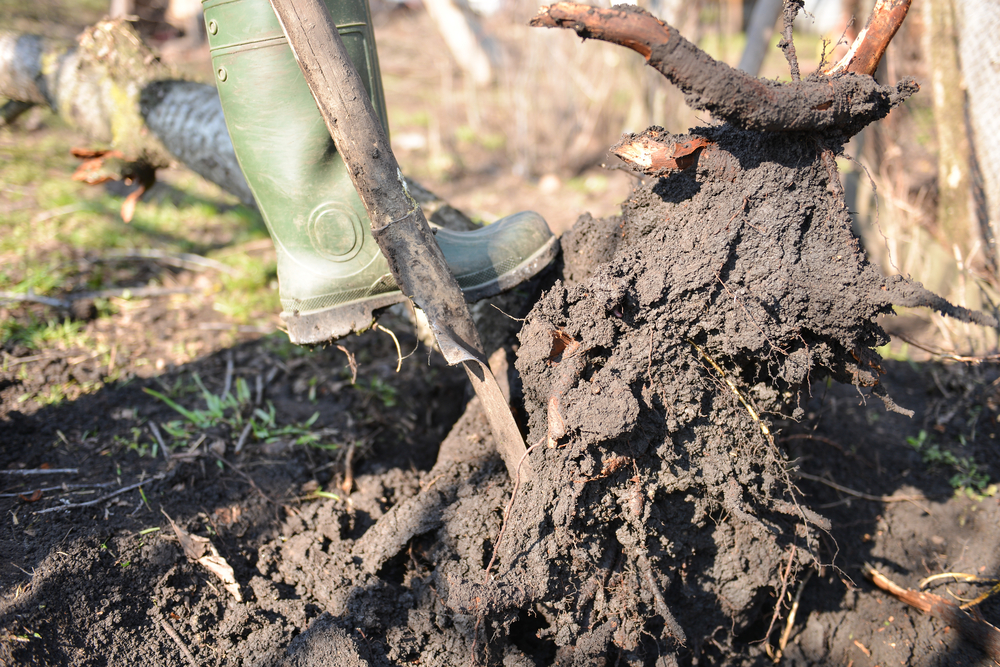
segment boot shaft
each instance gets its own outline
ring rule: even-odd
[[[293,343],[319,343],[370,327],[377,310],[404,300],[371,233],[369,218],[333,142],[268,0],[206,0],[203,5],[216,82],[235,153],[275,244],[282,315]],[[540,215],[524,212],[470,233],[439,231],[436,238],[456,279],[470,301],[490,297],[538,273],[558,253],[558,244]],[[326,0],[346,47],[385,126],[387,116],[367,0]]]
[[[330,307],[362,295],[323,287],[365,272],[379,258],[379,249],[370,235],[368,216],[354,188],[268,0],[206,0],[203,5],[216,82],[237,158],[276,246],[282,304],[286,311],[312,310]],[[383,124],[386,120],[384,97],[367,0],[326,0],[332,16]]]

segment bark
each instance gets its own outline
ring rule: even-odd
[[[873,76],[888,46],[905,17],[910,5],[910,0],[878,0],[865,26],[858,35],[849,51],[841,61],[826,73],[831,75],[847,72],[864,73]]]
[[[122,152],[124,171],[164,168],[176,160],[251,205],[253,197],[237,164],[216,91],[212,86],[177,80],[175,74],[161,63],[124,20],[104,21],[83,32],[75,45],[57,43],[38,36],[0,32],[0,95],[14,102],[45,105],[100,146]]]
[[[141,111],[147,126],[178,160],[203,177],[235,195],[245,204],[253,205],[253,196],[236,160],[217,91],[213,86],[193,82],[168,80],[151,82],[144,90],[141,99]]]
[[[946,248],[957,245],[963,258],[968,259],[973,243],[979,237],[971,216],[970,162],[970,149],[966,116],[966,102],[959,62],[954,2],[950,0],[924,0],[925,48],[931,75],[935,125],[938,143],[938,187],[937,220],[940,234]]]
[[[884,117],[894,106],[914,93],[919,87],[908,78],[895,87],[879,86],[870,76],[847,72],[831,78],[818,78],[788,83],[780,83],[758,79],[714,59],[680,35],[676,29],[637,7],[621,6],[611,9],[602,9],[571,3],[561,2],[545,9],[530,22],[534,26],[570,28],[583,38],[600,39],[631,48],[647,58],[648,63],[684,92],[687,104],[696,109],[705,110],[734,125],[749,130],[776,131],[828,131],[851,137],[868,124]]]
[[[659,127],[652,127],[640,134],[626,134],[618,144],[612,148],[612,152],[634,169],[649,175],[660,177],[686,169],[699,163],[703,169],[718,172],[721,176],[735,168],[705,137],[671,135]],[[593,21],[597,29],[613,36],[609,40],[630,46],[641,53],[645,50],[652,63],[653,47],[647,45],[658,37],[658,27],[645,20],[635,21],[630,17],[620,15],[605,21]],[[891,2],[876,6],[868,25],[879,27],[863,33],[852,47],[852,54],[865,54],[882,53],[899,26],[889,24],[890,19],[901,21],[905,16]],[[784,48],[795,75],[797,65],[791,40],[790,26],[799,7],[795,1],[785,4],[785,33],[783,37]],[[864,72],[878,66],[870,57],[859,58],[849,53],[838,66],[842,73],[849,72],[869,78]],[[817,76],[810,81],[785,84],[783,91],[799,91],[802,84],[822,86],[825,78]],[[761,84],[766,83],[736,71],[731,78]],[[829,85],[836,85],[844,79],[841,75],[825,79]],[[712,61],[714,70],[730,74],[721,63]],[[797,107],[802,100],[784,98],[787,102]],[[677,72],[689,69],[683,62],[676,66]],[[561,15],[576,10],[577,6],[567,6]],[[564,5],[549,8],[549,14],[563,9]],[[707,55],[699,52],[694,59],[709,59]],[[754,95],[753,84],[747,84],[747,90]],[[657,21],[655,22],[670,32],[669,26]],[[745,102],[744,107],[751,107],[756,101]],[[690,55],[696,47],[688,44]],[[681,53],[677,60],[682,60],[687,54]],[[680,37],[669,34],[668,39],[676,39]],[[685,73],[688,78],[695,76]]]

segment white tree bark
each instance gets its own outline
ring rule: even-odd
[[[775,26],[783,6],[783,0],[758,0],[754,5],[747,31],[747,37],[746,46],[737,68],[754,76],[758,76],[765,56],[767,48],[774,33]]]
[[[453,0],[424,0],[424,5],[458,64],[472,79],[476,85],[487,85],[493,79],[493,68],[487,52],[477,32],[481,32],[481,28],[474,24],[474,19],[470,16]]]

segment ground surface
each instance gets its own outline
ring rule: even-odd
[[[402,374],[393,374],[395,352],[388,338],[372,334],[348,343],[359,359],[359,386],[351,386],[340,350],[300,356],[269,338],[237,345],[147,380],[136,378],[57,405],[26,410],[15,397],[34,383],[55,382],[75,368],[67,358],[36,362],[28,380],[4,373],[3,468],[75,467],[75,474],[4,478],[0,623],[4,632],[0,657],[8,664],[72,665],[185,664],[184,649],[200,664],[276,664],[288,643],[327,610],[335,611],[335,643],[315,629],[313,651],[346,646],[371,664],[448,663],[472,647],[439,646],[432,628],[468,630],[472,618],[433,599],[424,582],[436,568],[481,571],[510,488],[501,462],[482,448],[489,438],[482,416],[464,421],[456,434],[471,461],[452,494],[485,506],[490,522],[463,526],[480,548],[464,560],[437,561],[434,531],[414,538],[350,603],[336,602],[337,565],[357,538],[389,509],[439,481],[429,474],[441,440],[466,399],[463,378],[436,362],[428,369],[423,352],[405,361]],[[885,413],[880,402],[865,402],[852,387],[815,386],[803,421],[778,435],[804,472],[869,495],[926,496],[927,500],[885,503],[859,498],[807,479],[798,480],[807,504],[831,520],[831,531],[822,537],[826,565],[805,584],[783,664],[990,664],[939,621],[921,615],[874,589],[858,572],[863,561],[873,562],[906,586],[931,573],[953,570],[995,577],[1000,566],[1000,501],[956,495],[948,480],[955,470],[925,463],[907,438],[947,445],[994,475],[999,398],[991,369],[888,362],[886,384],[899,403],[918,412],[913,420]],[[205,409],[190,390],[196,372],[210,393],[220,394],[230,356],[236,381],[274,374],[261,395],[289,419],[303,421],[318,410],[323,444],[340,444],[339,451],[251,439],[241,454],[234,454],[234,429],[209,429],[202,445],[175,450],[170,460],[153,454],[149,426],[178,416],[142,388],[187,387],[179,399],[193,409]],[[713,664],[767,664],[760,644],[770,615],[762,612],[733,637],[731,625],[690,640],[685,665],[702,656]],[[186,559],[163,511],[191,533],[209,537],[234,570],[244,601],[237,603],[210,572]],[[515,645],[535,661],[508,664],[550,664],[556,650],[543,620],[525,614],[510,628]],[[366,598],[386,594],[425,601],[403,616],[371,618],[363,613]],[[88,508],[39,515],[34,512],[66,502],[82,502],[154,474],[166,476],[144,487]],[[344,443],[359,442],[353,491],[342,493]],[[996,622],[1000,611],[995,600],[984,603],[983,616]],[[684,589],[667,592],[667,604],[683,604]],[[381,378],[394,396],[369,388]],[[33,489],[63,485],[33,500]],[[317,488],[330,490],[337,498],[310,495]],[[226,444],[225,452],[211,446],[216,436]],[[950,586],[956,594],[969,596],[966,586]],[[613,643],[604,664],[616,664]],[[23,367],[8,353],[9,368]]]
[[[1000,395],[997,366],[899,360],[882,362],[886,392],[914,418],[889,413],[870,391],[819,379],[823,365],[880,338],[865,319],[885,306],[862,301],[840,314],[837,285],[879,283],[863,266],[821,253],[843,242],[844,225],[827,227],[830,192],[818,167],[790,198],[784,180],[803,160],[777,159],[720,186],[706,172],[651,184],[628,198],[623,219],[585,218],[565,242],[566,264],[498,307],[519,319],[542,286],[549,292],[517,341],[518,321],[484,310],[489,343],[517,349],[526,395],[517,413],[531,416],[529,443],[552,436],[561,446],[532,453],[535,479],[522,485],[488,585],[484,581],[513,485],[495,454],[486,422],[463,377],[422,346],[399,318],[385,318],[406,356],[399,367],[392,337],[377,330],[321,350],[299,351],[278,332],[269,290],[271,255],[254,214],[181,172],[167,175],[127,229],[114,219],[118,195],[59,186],[74,162],[51,145],[74,145],[73,135],[43,119],[35,126],[2,131],[0,150],[11,157],[0,200],[12,230],[3,243],[5,289],[34,285],[46,294],[124,287],[173,289],[163,296],[109,295],[77,301],[71,315],[29,302],[5,306],[0,396],[0,662],[13,665],[319,665],[431,664],[573,665],[768,664],[785,631],[781,665],[986,665],[992,663],[940,620],[920,614],[874,588],[859,571],[869,561],[905,587],[940,571],[1000,577],[1000,498],[996,491]],[[510,164],[467,146],[462,169],[432,187],[483,218],[549,204],[571,223],[593,192],[550,190],[508,175]],[[770,409],[773,449],[707,358],[718,361],[751,399]],[[187,535],[206,537],[233,571],[234,588],[185,554]],[[774,254],[792,249],[817,256],[822,275],[796,272]],[[986,587],[950,583],[935,590],[969,599]],[[435,72],[383,54],[387,72]],[[802,508],[790,506],[780,470],[790,470]],[[168,258],[109,255],[139,247],[162,248]],[[598,217],[616,212],[624,191],[591,208]],[[554,431],[545,403],[554,394],[565,428]],[[1000,597],[979,606],[984,619],[1000,623]],[[413,109],[431,82],[399,90]],[[403,40],[406,23],[382,25],[391,40]],[[759,385],[774,378],[796,401]],[[45,468],[74,470],[30,476],[9,473]],[[675,223],[696,210],[700,228]],[[813,224],[795,226],[805,202]],[[794,305],[832,303],[825,314]],[[103,496],[145,480],[146,484],[104,500]],[[785,623],[793,598],[798,604],[793,624]],[[783,609],[768,634],[777,597]],[[182,252],[213,258],[206,267]],[[761,195],[743,200],[739,187]]]

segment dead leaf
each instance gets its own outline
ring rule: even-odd
[[[216,518],[217,523],[227,527],[236,522],[242,514],[242,509],[238,506],[235,505],[231,507],[225,507],[216,509],[214,513]]]
[[[198,559],[196,562],[200,564],[221,579],[226,589],[233,595],[237,602],[242,602],[242,598],[239,585],[235,579],[233,568],[228,564],[226,560],[219,555],[213,546],[209,544],[209,547],[213,553]]]
[[[200,564],[221,579],[227,591],[231,593],[238,603],[243,601],[239,585],[236,581],[233,569],[219,553],[208,538],[190,534],[178,526],[166,512],[161,510],[168,520],[187,558],[192,561]]]

